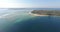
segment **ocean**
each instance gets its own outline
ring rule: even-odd
[[[34,16],[29,14],[29,12],[33,11],[34,10],[60,10],[60,8],[19,8],[13,9],[11,8],[7,9],[9,8],[3,8],[5,9],[0,9],[0,32],[60,32],[60,16]]]

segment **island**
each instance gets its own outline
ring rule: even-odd
[[[29,13],[29,14],[37,16],[60,16],[60,10],[34,10],[30,12]]]

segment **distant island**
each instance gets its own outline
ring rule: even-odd
[[[50,16],[48,15],[55,16],[60,16],[60,10],[34,10],[29,13],[36,16]]]

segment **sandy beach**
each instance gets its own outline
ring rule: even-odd
[[[29,13],[30,15],[37,16],[49,16],[47,15],[42,15],[34,14],[30,12]]]

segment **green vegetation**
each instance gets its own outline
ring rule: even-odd
[[[60,10],[34,10],[30,13],[42,15],[49,15],[56,16],[60,16]]]

